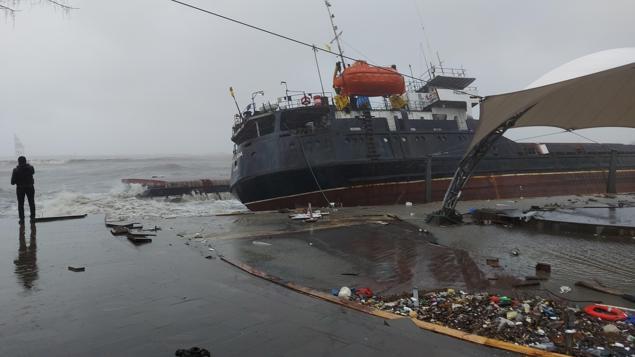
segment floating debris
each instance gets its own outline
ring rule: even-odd
[[[551,266],[550,264],[542,263],[537,263],[535,267],[536,273],[551,273]]]
[[[83,272],[85,271],[85,267],[78,267],[68,266],[68,270],[74,272]]]
[[[486,264],[491,267],[498,268],[500,267],[499,259],[497,258],[489,258],[491,259],[486,259]]]
[[[270,246],[273,244],[269,243],[260,241],[252,241],[252,244],[258,246]]]

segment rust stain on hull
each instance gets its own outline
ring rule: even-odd
[[[472,177],[462,192],[461,200],[476,200],[585,194],[594,194],[606,192],[607,171],[599,171],[534,173],[520,174],[478,176]],[[404,182],[363,185],[325,190],[324,193],[329,201],[348,206],[384,205],[401,204],[406,202],[425,203],[426,181],[420,181]],[[306,207],[310,201],[315,205],[324,205],[324,198],[321,192],[317,191],[308,193],[254,202],[246,203],[247,208],[254,211],[271,210],[286,208]],[[635,170],[617,170],[617,192],[635,192]],[[441,201],[452,178],[432,179],[432,201]]]

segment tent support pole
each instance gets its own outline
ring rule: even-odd
[[[441,210],[438,211],[428,216],[428,222],[434,222],[438,224],[457,223],[462,222],[462,216],[455,209],[461,195],[461,191],[473,173],[477,165],[501,136],[510,128],[528,111],[533,107],[533,105],[510,118],[485,137],[478,143],[464,156],[459,165],[445,194]]]
[[[606,188],[607,193],[611,194],[615,194],[617,193],[616,184],[616,161],[617,151],[615,150],[611,150],[610,155],[610,160],[608,176],[607,181],[607,190]]]

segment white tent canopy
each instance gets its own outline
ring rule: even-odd
[[[624,127],[635,128],[635,62],[626,65],[548,85],[521,91],[487,97],[481,104],[479,124],[469,148],[468,153],[486,137],[511,118],[527,110],[515,123],[514,127],[543,126],[551,126],[574,130],[577,129],[603,127]]]

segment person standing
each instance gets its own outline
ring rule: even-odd
[[[18,205],[19,220],[20,224],[24,224],[24,201],[25,195],[28,200],[30,211],[30,216],[31,222],[34,222],[36,215],[34,197],[35,192],[34,187],[34,168],[29,164],[24,156],[20,156],[18,159],[18,166],[12,170],[11,184],[16,186],[16,190]]]

